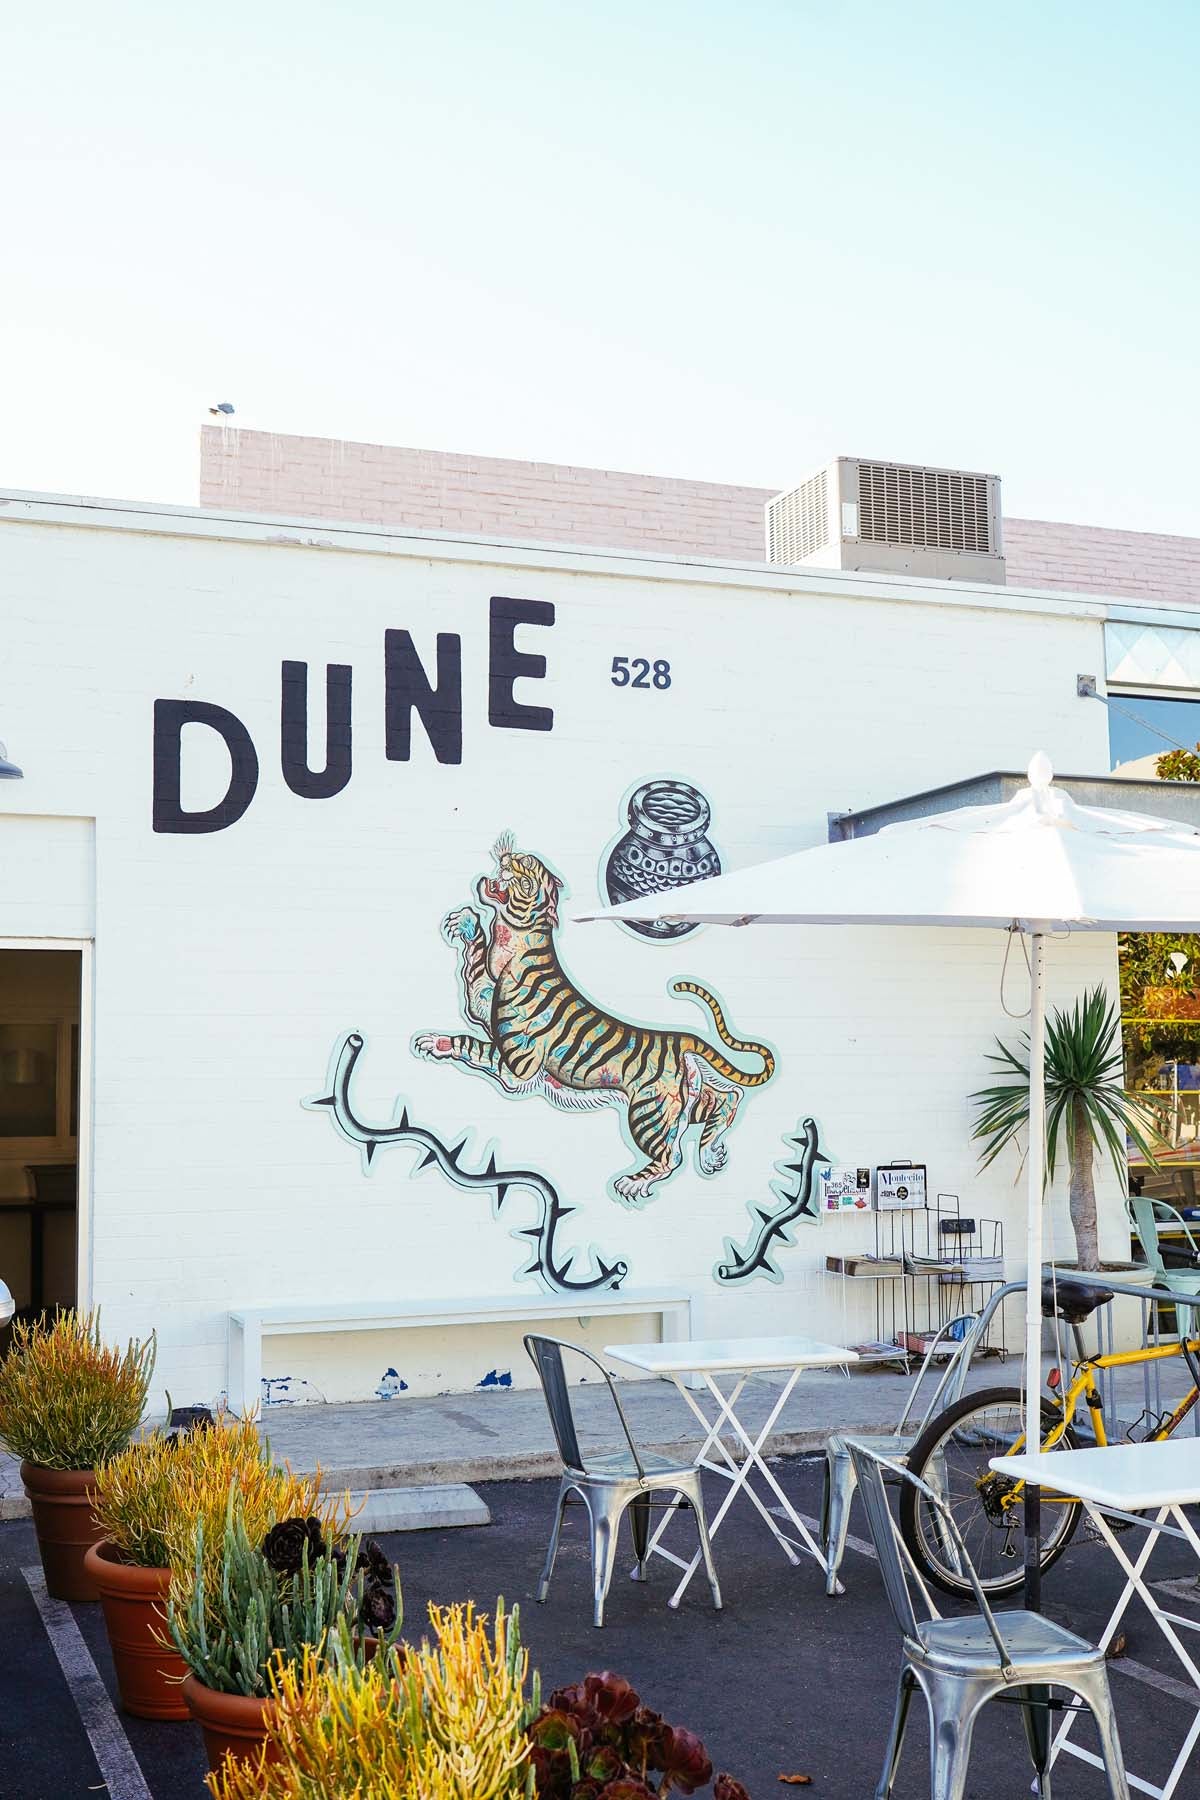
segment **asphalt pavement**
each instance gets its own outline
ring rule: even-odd
[[[893,1701],[899,1646],[874,1563],[857,1536],[845,1564],[846,1595],[828,1600],[815,1562],[791,1568],[748,1503],[735,1505],[714,1542],[726,1609],[716,1615],[701,1579],[690,1587],[677,1613],[665,1606],[677,1572],[657,1561],[645,1586],[616,1576],[603,1632],[591,1628],[587,1554],[579,1514],[571,1514],[548,1604],[537,1607],[532,1594],[545,1552],[555,1483],[512,1481],[479,1485],[494,1520],[489,1526],[408,1533],[381,1540],[402,1566],[407,1636],[420,1636],[428,1602],[471,1597],[488,1609],[498,1593],[521,1605],[524,1636],[547,1689],[603,1667],[629,1677],[648,1703],[701,1734],[717,1766],[739,1776],[755,1800],[788,1793],[780,1775],[809,1774],[813,1800],[849,1800],[874,1793]],[[99,1607],[49,1608],[53,1641],[36,1603],[37,1554],[31,1526],[20,1519],[0,1526],[0,1795],[5,1800],[74,1800],[101,1793],[113,1800],[202,1800],[204,1761],[196,1726],[152,1723],[120,1715]],[[1127,1655],[1110,1666],[1126,1759],[1135,1772],[1161,1782],[1197,1709],[1179,1686],[1182,1673],[1153,1623],[1137,1610],[1129,1618]],[[1046,1609],[1086,1637],[1098,1638],[1121,1582],[1108,1550],[1081,1540],[1046,1578]],[[988,1800],[1021,1800],[1030,1790],[1020,1717],[1013,1707],[989,1706],[977,1730],[968,1795]],[[1195,1565],[1186,1547],[1172,1542],[1156,1550],[1151,1577],[1184,1583],[1169,1596],[1176,1611],[1200,1618]],[[897,1786],[897,1800],[927,1800],[928,1724],[917,1705]],[[818,1461],[786,1459],[774,1469],[801,1514],[816,1514],[821,1489]],[[1055,1800],[1090,1800],[1107,1792],[1098,1771],[1066,1757],[1054,1769]],[[687,1516],[679,1516],[677,1546],[689,1549]],[[1186,1800],[1200,1785],[1190,1771],[1178,1792]],[[1076,1726],[1080,1742],[1095,1744],[1089,1721]],[[866,1529],[857,1509],[851,1531]]]

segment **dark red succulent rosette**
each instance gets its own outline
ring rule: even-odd
[[[643,1705],[631,1683],[610,1671],[603,1671],[552,1692],[540,1716],[530,1725],[531,1758],[538,1800],[660,1800],[673,1792],[689,1797],[712,1780],[713,1766],[703,1743],[694,1732],[667,1724],[659,1713]],[[745,1790],[732,1776],[721,1774],[713,1800],[750,1800]],[[662,1778],[653,1781],[651,1770]]]
[[[602,1787],[628,1772],[625,1758],[616,1746],[608,1743],[599,1743],[592,1746],[581,1760],[581,1772],[585,1781],[593,1781]],[[573,1793],[573,1800],[579,1800],[578,1783]]]
[[[659,1790],[661,1795],[673,1789],[689,1796],[711,1781],[713,1772],[712,1764],[704,1745],[697,1735],[682,1727],[669,1727],[666,1733],[662,1750],[662,1766],[664,1777]]]
[[[750,1800],[750,1796],[744,1786],[727,1772],[722,1772],[717,1774],[713,1787],[713,1800]]]
[[[639,1706],[625,1729],[628,1760],[634,1767],[643,1770],[660,1770],[666,1766],[663,1759],[667,1737],[671,1729],[659,1713],[646,1706]]]
[[[582,1685],[584,1702],[603,1724],[623,1725],[634,1717],[640,1705],[639,1696],[630,1683],[622,1677],[609,1671],[588,1675]]]
[[[300,1574],[306,1554],[309,1568],[326,1553],[327,1548],[320,1519],[311,1516],[291,1518],[279,1522],[269,1530],[260,1547],[262,1556],[276,1573],[287,1578],[293,1578]]]

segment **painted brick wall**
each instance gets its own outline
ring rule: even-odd
[[[1003,526],[1009,583],[1034,587],[1109,594],[1164,606],[1200,607],[1200,539],[1040,521],[1005,518]]]
[[[763,507],[776,491],[543,463],[535,463],[205,426],[202,431],[201,506],[583,544],[742,560],[763,559]],[[1013,585],[1118,595],[1169,606],[1200,606],[1200,539],[1028,520],[1004,518],[1008,579]]]
[[[728,867],[744,866],[824,838],[826,814],[1023,760],[1040,744],[1061,768],[1107,769],[1106,713],[1076,697],[1076,671],[1102,666],[1100,611],[907,586],[901,599],[857,589],[852,577],[614,565],[574,549],[551,554],[326,531],[320,549],[269,523],[228,528],[207,517],[23,502],[0,507],[0,587],[5,594],[6,736],[27,774],[0,794],[0,869],[30,862],[30,833],[57,842],[73,820],[95,819],[94,1294],[112,1336],[159,1328],[159,1380],[179,1402],[213,1399],[225,1382],[227,1311],[239,1305],[537,1292],[525,1270],[536,1208],[516,1185],[495,1214],[489,1194],[458,1189],[409,1146],[383,1149],[365,1174],[360,1151],[301,1101],[328,1093],[328,1059],[342,1033],[360,1031],[367,1043],[353,1089],[360,1118],[388,1122],[401,1095],[417,1121],[453,1143],[470,1127],[465,1165],[481,1170],[491,1141],[502,1166],[544,1171],[571,1209],[559,1250],[627,1259],[630,1288],[676,1284],[693,1292],[700,1335],[805,1329],[845,1342],[875,1331],[873,1295],[826,1277],[825,1254],[869,1246],[872,1221],[856,1214],[801,1228],[778,1256],[781,1284],[717,1285],[726,1238],[743,1245],[798,1119],[816,1117],[826,1153],[848,1165],[926,1159],[933,1189],[961,1193],[967,1211],[1007,1220],[1010,1263],[1020,1265],[1024,1194],[1011,1159],[978,1173],[967,1095],[987,1079],[991,1035],[1019,1033],[1000,1005],[1003,933],[707,928],[679,941],[653,942],[572,916],[595,901],[633,789],[654,776],[691,780],[712,803],[711,837]],[[635,1164],[619,1107],[577,1113],[414,1053],[414,1034],[463,1031],[455,948],[440,927],[492,869],[491,845],[506,827],[564,878],[558,949],[574,983],[617,1017],[714,1035],[709,1017],[670,986],[686,976],[720,994],[733,1031],[774,1047],[776,1076],[744,1097],[725,1170],[706,1176],[688,1159],[641,1207],[618,1204],[611,1181]],[[514,1333],[485,1329],[272,1340],[271,1396],[371,1397],[392,1367],[413,1393],[527,1376]],[[205,834],[152,831],[152,719],[156,698],[212,704],[237,716],[258,748],[258,788],[243,817]],[[462,642],[462,762],[437,762],[417,720],[407,761],[386,755],[384,633],[407,630],[428,669],[438,632]],[[308,662],[310,768],[325,767],[325,665],[353,668],[352,775],[335,796],[304,799],[285,784],[280,759],[282,661]],[[555,622],[521,626],[517,648],[547,665],[516,680],[516,699],[554,709],[551,730],[501,728],[489,721],[491,595],[552,604]],[[46,853],[13,897],[0,890],[0,934],[64,929],[63,904],[90,904],[91,858]],[[184,726],[183,801],[192,810],[218,804],[229,781],[229,756],[209,725]],[[1053,947],[1051,1000],[1116,976],[1112,939],[1083,934]],[[613,685],[613,655],[671,659],[670,687]],[[1120,1193],[1101,1164],[1111,1248],[1121,1237]],[[646,1320],[608,1327],[599,1342],[647,1333]],[[1053,1211],[1067,1232],[1061,1180]]]
[[[712,557],[760,560],[763,555],[763,508],[768,490],[584,468],[207,427],[203,430],[200,501],[202,506],[407,526],[428,529]]]

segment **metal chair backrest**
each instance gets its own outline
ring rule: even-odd
[[[947,1390],[957,1377],[960,1362],[964,1357],[969,1361],[976,1345],[980,1320],[977,1314],[963,1313],[947,1321],[929,1342],[896,1427],[896,1435],[919,1436],[935,1413],[948,1402]],[[945,1369],[931,1391],[919,1420],[913,1425],[910,1420],[936,1358],[947,1353],[950,1346]]]
[[[569,1387],[563,1363],[564,1350],[584,1360],[598,1370],[608,1390],[638,1475],[645,1476],[645,1470],[611,1376],[595,1356],[570,1342],[535,1334],[528,1334],[522,1340],[539,1376],[559,1454],[566,1468],[587,1473],[587,1464],[579,1443]]]
[[[1158,1274],[1165,1274],[1165,1267],[1158,1236],[1158,1220],[1155,1201],[1149,1195],[1128,1196],[1127,1210],[1148,1266]]]
[[[1158,1285],[1194,1295],[1200,1289],[1200,1242],[1180,1212],[1167,1201],[1146,1195],[1128,1197],[1127,1210],[1149,1267],[1154,1271]],[[1191,1268],[1168,1265],[1163,1255],[1159,1235],[1161,1225],[1182,1234],[1196,1265]]]
[[[849,1447],[873,1543],[879,1560],[887,1599],[902,1635],[910,1640],[918,1637],[918,1620],[913,1598],[914,1587],[919,1592],[927,1618],[937,1619],[941,1616],[907,1549],[890,1506],[885,1478],[910,1482],[937,1513],[939,1524],[947,1537],[972,1588],[976,1603],[992,1637],[1006,1679],[1013,1674],[1009,1653],[949,1507],[931,1487],[903,1465],[851,1441]]]

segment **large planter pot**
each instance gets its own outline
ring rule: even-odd
[[[217,1772],[227,1755],[245,1759],[256,1757],[266,1740],[266,1727],[272,1700],[221,1693],[209,1688],[193,1675],[188,1675],[182,1684],[184,1697],[191,1713],[202,1728],[210,1769]],[[278,1756],[273,1746],[268,1746],[268,1761],[278,1761]]]
[[[111,1543],[102,1541],[89,1547],[84,1560],[87,1574],[98,1590],[123,1708],[135,1716],[163,1720],[182,1720],[192,1716],[180,1688],[188,1670],[175,1650],[162,1647],[159,1636],[164,1633],[170,1571],[126,1563]]]
[[[54,1597],[70,1601],[94,1601],[100,1596],[85,1566],[86,1550],[103,1535],[93,1515],[94,1471],[65,1471],[23,1461],[20,1466],[21,1478],[31,1505],[48,1592]]]

